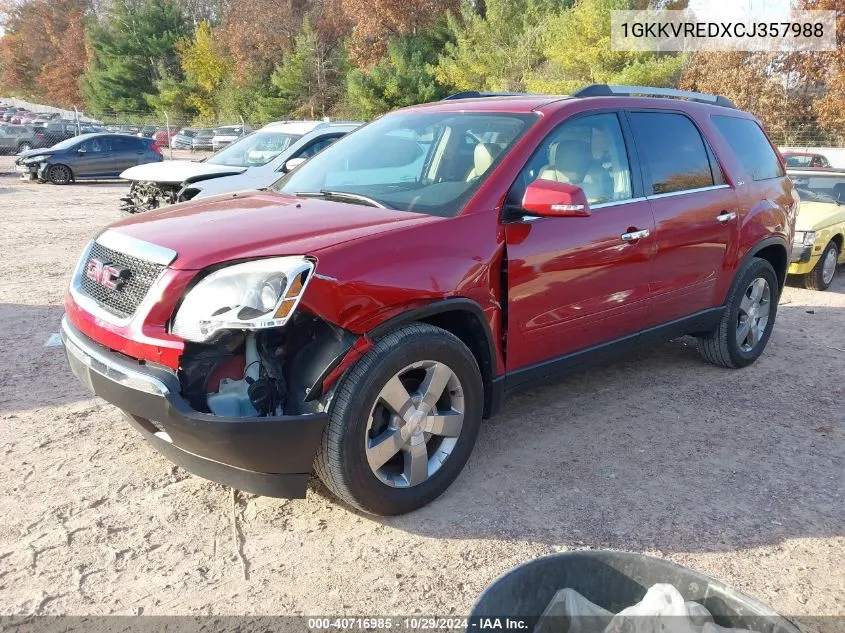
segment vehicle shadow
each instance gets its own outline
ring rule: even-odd
[[[686,337],[511,397],[497,416],[483,424],[474,452],[464,472],[440,499],[413,514],[380,520],[390,527],[436,538],[479,539],[510,539],[568,546],[688,552],[728,551],[808,536],[840,536],[845,534],[845,427],[842,416],[845,334],[842,309],[782,305],[770,345],[757,364],[741,370],[722,369],[704,363],[697,355],[694,338]]]
[[[0,303],[0,383],[3,387],[0,391],[0,414],[40,407],[60,405],[88,399],[92,397],[71,373],[62,347],[45,347],[46,343],[51,334],[59,333],[61,318],[64,311],[62,306],[31,305]]]

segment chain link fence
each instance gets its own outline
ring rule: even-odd
[[[33,146],[48,146],[81,133],[100,131],[132,134],[154,138],[166,158],[189,158],[206,155],[219,148],[220,143],[232,141],[260,127],[264,121],[251,121],[238,117],[213,121],[202,120],[176,113],[141,111],[124,111],[95,116],[77,109],[63,109],[10,98],[0,98],[0,103],[26,109],[39,117],[23,120],[22,124],[34,130]],[[815,151],[825,155],[835,167],[845,168],[845,137],[803,123],[767,130],[775,145],[783,151]],[[228,140],[221,140],[215,147],[214,136]]]

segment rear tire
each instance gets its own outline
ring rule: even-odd
[[[447,331],[427,324],[415,323],[400,327],[376,341],[373,349],[366,354],[341,378],[329,409],[329,419],[316,460],[316,472],[328,488],[343,501],[368,513],[385,516],[403,514],[424,506],[444,492],[462,470],[474,446],[481,423],[483,404],[482,379],[476,360],[464,343]]]
[[[834,278],[836,271],[836,267],[839,255],[839,248],[836,242],[832,241],[827,244],[824,251],[811,272],[804,275],[804,284],[807,289],[819,291],[824,291],[830,286]]]
[[[50,182],[57,185],[69,184],[73,179],[72,171],[65,165],[57,164],[59,165],[53,165],[48,168],[47,175]]]
[[[17,149],[17,153],[19,153],[33,149],[32,145],[28,142],[24,142],[19,145]]]
[[[766,260],[754,257],[738,272],[725,304],[726,309],[718,326],[711,332],[697,336],[697,348],[703,359],[713,364],[729,368],[740,368],[750,365],[761,355],[769,340],[776,316],[780,288],[778,278],[771,264]]]

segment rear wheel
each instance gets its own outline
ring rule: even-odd
[[[18,153],[28,151],[32,149],[32,145],[28,142],[23,142],[25,143],[21,143],[18,147]]]
[[[823,291],[827,289],[831,284],[835,275],[837,263],[839,255],[839,248],[837,242],[831,241],[827,245],[821,256],[811,272],[804,275],[804,283],[806,288],[813,290]]]
[[[724,314],[718,326],[711,332],[698,336],[697,346],[701,356],[710,363],[730,368],[740,368],[751,364],[761,355],[768,342],[775,320],[779,296],[779,282],[773,267],[768,261],[754,257],[739,271],[728,297]]]
[[[72,181],[73,177],[71,169],[64,165],[54,165],[48,168],[47,176],[51,183],[58,185],[68,184]]]
[[[341,499],[367,512],[380,515],[398,515],[422,507],[440,495],[456,478],[465,464],[474,445],[481,422],[483,399],[481,375],[474,357],[467,347],[451,333],[431,325],[418,323],[398,328],[377,341],[374,348],[360,359],[344,377],[338,387],[330,408],[330,417],[316,461],[317,473],[330,490]]]

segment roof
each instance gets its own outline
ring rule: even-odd
[[[271,122],[259,129],[264,130],[270,130],[292,134],[303,135],[324,123],[324,121],[309,121],[287,121]]]

